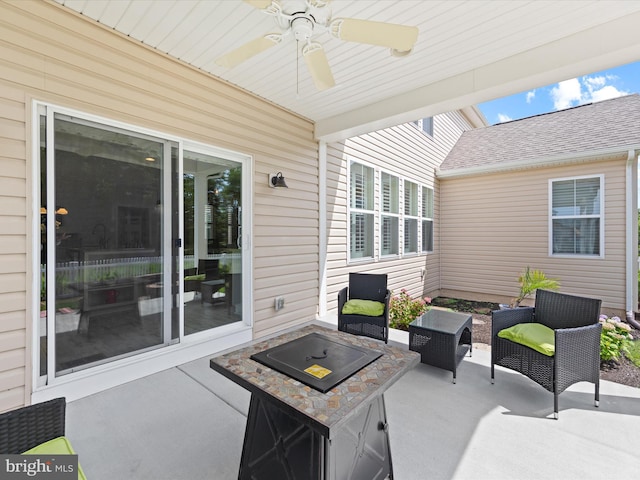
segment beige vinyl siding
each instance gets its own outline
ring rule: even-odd
[[[31,290],[31,258],[27,253],[32,237],[30,213],[32,208],[31,147],[28,140],[32,100],[38,100],[118,121],[253,156],[253,165],[247,173],[253,177],[253,221],[251,245],[254,264],[254,337],[260,337],[282,328],[314,319],[318,308],[318,148],[311,122],[218,80],[53,3],[45,1],[0,2],[0,136],[4,145],[0,154],[0,219],[3,224],[0,247],[0,359],[10,357],[10,361],[0,361],[0,411],[28,402],[31,361],[27,348],[32,314],[29,304],[37,293]],[[282,171],[289,185],[288,189],[272,189],[267,186],[267,174]],[[285,295],[285,308],[278,313],[273,308],[273,298]]]
[[[517,276],[527,265],[542,270],[549,276],[560,279],[562,292],[599,298],[603,300],[603,312],[608,308],[625,310],[625,177],[626,155],[621,155],[619,159],[516,171],[512,172],[441,180],[441,215],[447,219],[441,230],[442,260],[442,288],[444,294],[471,299],[483,299],[507,302],[518,294]],[[549,255],[549,180],[570,177],[604,174],[604,258],[553,256]]]
[[[462,132],[470,127],[464,116],[457,111],[434,117],[434,137],[424,134],[412,123],[402,125],[348,139],[344,142],[327,145],[327,311],[335,313],[337,306],[337,292],[348,284],[348,272],[388,273],[388,287],[398,293],[402,288],[407,289],[412,296],[436,295],[440,287],[439,234],[440,223],[439,204],[439,190],[434,173]],[[348,263],[349,240],[347,236],[349,219],[348,215],[349,193],[348,164],[350,159],[375,168],[375,197],[376,205],[375,228],[377,233],[379,226],[379,173],[382,171],[427,187],[434,188],[434,253],[408,255],[403,258],[379,258],[379,241],[376,237],[374,260],[354,260]],[[422,278],[422,269],[427,273]],[[400,232],[404,227],[400,221]]]
[[[19,89],[7,86],[0,89],[0,141],[3,147],[0,153],[0,218],[3,227],[0,233],[0,412],[24,404],[28,396],[25,386],[28,382],[28,357],[29,353],[25,323],[27,308],[26,292],[27,252],[27,224],[28,218],[26,204],[26,113],[24,95]]]

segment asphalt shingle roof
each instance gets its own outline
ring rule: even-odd
[[[453,172],[476,167],[488,167],[519,162],[536,161],[561,156],[580,155],[586,152],[634,146],[640,146],[640,95],[635,94],[517,120],[464,132],[440,167],[440,172]]]

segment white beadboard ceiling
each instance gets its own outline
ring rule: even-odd
[[[317,138],[331,141],[497,98],[580,75],[640,60],[640,1],[451,0],[333,0],[330,4],[333,18],[354,18],[411,25],[420,28],[414,52],[405,57],[393,57],[387,48],[342,41],[323,31],[312,38],[323,45],[336,82],[335,88],[317,92],[302,60],[297,56],[295,39],[291,38],[231,69],[216,66],[216,58],[257,37],[278,31],[273,18],[241,0],[54,0],[66,7],[132,38],[257,95],[315,122]],[[280,0],[285,4],[305,0]]]

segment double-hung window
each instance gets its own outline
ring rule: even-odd
[[[384,172],[381,175],[381,210],[380,233],[380,242],[381,256],[399,255],[399,178]]]
[[[422,213],[421,211],[422,218],[422,252],[432,252],[434,248],[434,235],[433,231],[434,223],[434,190],[431,188],[422,186]]]
[[[404,185],[404,253],[418,253],[418,184],[405,180]]]
[[[374,169],[358,163],[352,162],[350,164],[350,258],[354,259],[373,258],[374,248]]]
[[[603,235],[603,175],[598,176],[580,177],[552,180],[550,182],[550,254],[555,255],[576,255],[601,256],[603,251],[602,247]]]

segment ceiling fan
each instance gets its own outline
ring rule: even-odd
[[[278,44],[291,35],[299,42],[303,44],[301,52],[315,85],[318,90],[325,90],[335,86],[335,81],[322,45],[312,41],[312,37],[326,31],[338,39],[390,48],[393,56],[405,56],[411,52],[418,36],[418,27],[381,22],[348,18],[331,18],[330,0],[243,0],[248,4],[273,17],[280,31],[256,38],[218,58],[216,64],[228,68],[232,68]]]

